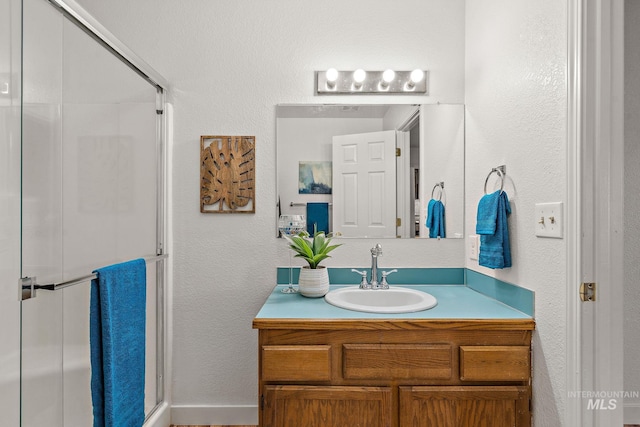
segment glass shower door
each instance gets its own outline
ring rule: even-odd
[[[42,283],[62,277],[62,249],[61,166],[62,44],[62,16],[46,3],[32,0],[24,0],[23,5],[23,85],[22,128],[22,266],[21,277],[35,277]],[[62,325],[63,297],[61,293],[40,292],[37,298],[22,302],[21,319],[21,366],[21,426],[48,424],[55,427],[64,426],[63,411],[63,330]]]
[[[19,426],[20,348],[20,304],[17,298],[16,281],[20,273],[20,107],[20,43],[21,37],[20,14],[21,7],[20,0],[0,0],[0,310],[2,321],[0,325],[0,403],[1,425],[9,427]]]
[[[21,426],[26,427],[45,425],[55,427],[92,425],[89,330],[90,275],[95,268],[159,253],[160,190],[158,161],[161,157],[158,141],[157,88],[46,0],[23,0],[22,207],[22,277],[35,278],[38,285],[78,282],[58,290],[37,289],[34,297],[22,301]],[[150,412],[162,397],[156,386],[162,373],[158,368],[156,349],[157,290],[163,278],[154,262],[147,265],[147,316],[145,412]]]

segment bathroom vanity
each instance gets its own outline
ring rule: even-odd
[[[253,327],[259,330],[259,418],[261,427],[334,427],[345,426],[390,427],[531,426],[531,338],[535,323],[532,317],[462,285],[417,285],[409,287],[426,291],[437,298],[439,304],[432,309],[413,313],[391,314],[364,313],[342,309],[326,303],[323,298],[310,299],[294,294],[283,294],[277,286],[254,320]]]

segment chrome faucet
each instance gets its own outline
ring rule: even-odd
[[[360,289],[390,289],[386,279],[388,275],[398,271],[395,269],[381,272],[381,281],[378,281],[378,269],[377,260],[379,256],[382,256],[382,249],[381,244],[378,244],[370,250],[372,259],[371,264],[371,277],[369,282],[367,284],[367,272],[354,269],[350,271],[360,274],[361,278]]]
[[[382,249],[381,244],[377,243],[375,247],[371,249],[371,258],[372,256],[371,265],[371,272],[370,287],[373,289],[380,289],[380,284],[378,281],[378,271],[377,260],[379,256],[382,256]]]

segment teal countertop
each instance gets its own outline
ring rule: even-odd
[[[533,317],[515,309],[504,303],[484,295],[467,286],[446,284],[447,285],[391,285],[392,287],[399,286],[420,290],[429,293],[435,297],[438,302],[436,306],[430,309],[418,312],[395,314],[385,314],[358,312],[340,308],[325,302],[324,298],[306,298],[299,294],[285,294],[280,291],[289,285],[277,285],[256,316],[256,320],[263,319],[501,319],[531,319]],[[331,290],[338,288],[352,285],[331,285]],[[375,292],[375,290],[363,290],[363,292]]]

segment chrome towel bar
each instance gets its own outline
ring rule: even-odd
[[[295,206],[303,207],[307,205],[307,203],[295,202],[290,202],[290,207],[297,207]],[[332,203],[328,203],[329,206],[332,206]]]
[[[442,197],[444,189],[444,183],[443,181],[441,182],[436,182],[432,190],[431,197],[431,199],[434,199],[434,193],[437,187],[438,188],[439,186],[440,190],[438,201],[442,199]]]
[[[97,274],[93,273],[88,275],[75,278],[64,282],[42,285],[37,284],[36,277],[24,277],[19,279],[21,292],[21,299],[24,300],[32,298],[36,296],[36,289],[54,291],[90,281],[97,278]],[[159,255],[143,257],[138,257],[145,260],[146,263],[159,261],[168,258],[168,253]]]
[[[495,173],[500,177],[501,181],[500,191],[503,192],[504,190],[504,184],[506,173],[506,165],[502,165],[491,169],[491,171],[487,176],[485,180],[484,187],[484,193],[487,194],[487,184],[491,175]]]

